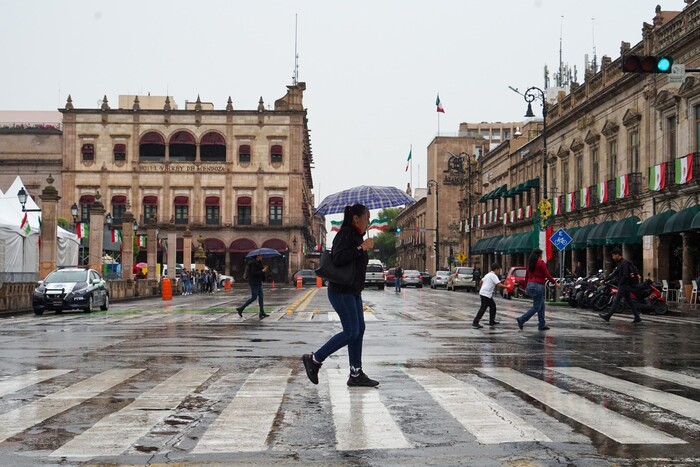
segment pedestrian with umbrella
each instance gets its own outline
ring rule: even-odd
[[[367,250],[373,248],[374,238],[363,239],[370,222],[368,208],[360,203],[345,207],[343,222],[333,241],[332,252],[332,263],[339,268],[354,263],[354,277],[350,286],[329,281],[328,292],[329,301],[339,317],[342,325],[342,331],[333,336],[320,348],[315,352],[303,355],[302,360],[308,377],[313,384],[318,384],[318,373],[325,359],[343,347],[348,346],[350,373],[347,386],[375,387],[380,383],[369,378],[362,370],[362,347],[365,328],[364,313],[361,293],[363,289],[368,257]]]
[[[251,290],[251,297],[242,305],[236,308],[236,310],[241,318],[243,312],[246,307],[257,299],[259,304],[259,318],[264,319],[270,315],[264,312],[264,301],[262,284],[264,280],[268,267],[262,264],[263,256],[280,256],[278,251],[268,248],[260,248],[247,253],[246,258],[254,258],[254,260],[249,262],[246,268],[246,272],[245,277],[247,278],[249,286]]]

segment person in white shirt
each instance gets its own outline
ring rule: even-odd
[[[496,287],[507,288],[500,280],[499,275],[501,271],[501,267],[499,263],[493,263],[491,266],[491,271],[481,279],[479,293],[481,301],[481,305],[473,322],[472,326],[477,329],[483,328],[483,326],[479,323],[487,308],[489,309],[489,326],[494,326],[500,323],[495,321],[496,313],[496,304],[492,297]]]

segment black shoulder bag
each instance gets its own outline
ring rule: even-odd
[[[333,263],[331,250],[324,250],[321,255],[319,268],[315,269],[316,275],[331,282],[342,285],[352,285],[355,274],[355,261],[352,261],[348,264],[341,266],[337,266]]]

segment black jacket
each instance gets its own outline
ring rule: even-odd
[[[341,227],[341,228],[334,238],[332,246],[332,253],[333,263],[337,266],[341,266],[346,265],[353,261],[355,262],[355,277],[352,285],[347,286],[331,282],[329,282],[329,290],[341,293],[350,293],[358,295],[363,291],[368,257],[367,253],[363,250],[357,248],[363,243],[363,235],[351,226]]]
[[[260,285],[264,280],[265,274],[263,271],[263,265],[261,261],[255,260],[248,264],[247,278],[249,285]]]
[[[629,261],[623,258],[617,263],[616,268],[605,278],[605,282],[613,280],[617,283],[618,286],[631,285],[638,284],[637,271],[636,267]]]

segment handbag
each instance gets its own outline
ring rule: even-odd
[[[319,267],[315,270],[316,275],[331,282],[342,285],[352,285],[354,280],[355,272],[355,260],[343,266],[337,266],[333,263],[332,254],[330,250],[324,250],[321,255]]]

